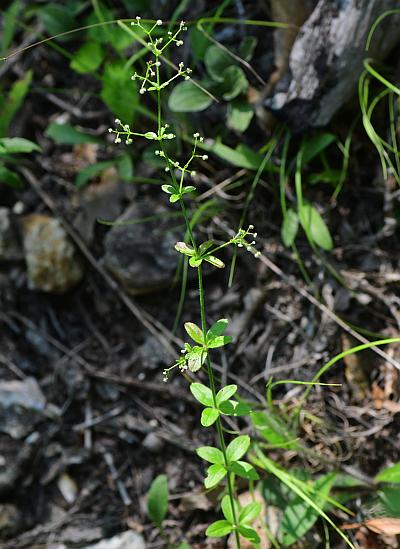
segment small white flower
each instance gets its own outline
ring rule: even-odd
[[[203,159],[204,161],[208,159],[208,155],[203,155],[202,157],[202,161]]]
[[[187,75],[186,74],[185,79],[186,81],[191,79],[191,77]]]
[[[254,229],[254,225],[249,225],[249,229],[251,230]]]
[[[158,19],[156,23],[158,26],[161,26],[163,23],[161,19]]]
[[[140,16],[136,16],[136,20],[139,21],[141,20],[141,17]]]
[[[196,176],[197,172],[195,171],[191,171],[190,175],[193,177]]]
[[[145,88],[141,88],[139,92],[140,94],[144,94],[146,91],[146,89]]]
[[[114,122],[116,123],[114,124],[121,124],[121,123],[120,119],[116,118]]]
[[[117,144],[121,143],[121,138],[117,137],[116,137],[114,142]]]
[[[113,133],[114,130],[112,128],[108,128],[108,132],[111,133]]]
[[[259,251],[257,251],[254,255],[255,258],[259,258],[261,256],[261,252]]]
[[[197,132],[193,134],[194,139],[195,138],[199,138],[199,133]]]
[[[169,167],[166,167],[165,170],[165,172],[169,172]]]
[[[176,46],[178,46],[178,47],[183,45],[183,40],[179,40],[176,42]]]
[[[128,145],[132,143],[132,139],[126,139],[126,144]]]

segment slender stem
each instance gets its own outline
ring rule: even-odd
[[[240,536],[237,527],[238,525],[234,500],[234,489],[226,452],[226,447],[222,425],[220,417],[218,417],[216,423],[217,433],[221,450],[222,451],[227,472],[227,479],[228,493],[230,501],[235,530],[234,528],[237,549],[241,549]],[[205,304],[202,266],[200,265],[197,270],[198,274],[199,294],[199,298],[202,330],[205,335],[206,333]],[[158,135],[160,135],[162,122],[161,105],[161,93],[159,67],[157,62],[159,57],[156,55],[157,106],[157,117]],[[181,195],[179,202],[193,249],[198,250],[185,204]],[[210,387],[212,394],[214,407],[217,408],[215,381],[210,358],[207,351],[206,363]],[[161,140],[160,142],[170,173],[173,182],[177,188],[176,178],[169,158]],[[184,175],[183,171],[181,178],[179,189],[181,191]],[[224,247],[227,243],[217,248],[218,249]],[[194,154],[194,149],[192,158]]]
[[[235,525],[235,536],[237,549],[241,549],[240,536],[237,527],[238,523],[237,522],[236,511],[234,501],[234,490],[232,484],[232,479],[229,470],[229,465],[226,452],[226,447],[220,415],[217,417],[216,423],[217,433],[221,450],[223,454],[225,465],[228,472],[227,475],[227,479],[228,493],[230,501],[234,525]],[[200,265],[197,269],[198,274],[199,294],[199,298],[201,318],[201,325],[203,334],[206,334],[207,329],[205,315],[205,306],[204,291],[202,266]],[[213,399],[214,407],[217,408],[216,394],[215,381],[211,362],[208,351],[207,353],[206,362],[209,381]]]

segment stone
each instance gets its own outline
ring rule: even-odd
[[[110,230],[105,239],[105,253],[102,260],[103,264],[128,293],[135,295],[144,294],[167,287],[173,283],[174,277],[178,262],[178,255],[174,248],[177,238],[170,230],[173,225],[168,217],[162,217],[168,213],[165,208],[152,201],[141,199],[129,207]],[[154,216],[158,217],[150,221],[139,221]],[[135,220],[139,222],[130,223]]]
[[[9,434],[12,438],[19,439],[24,437],[32,432],[35,426],[43,417],[46,401],[44,396],[38,384],[34,378],[27,378],[22,381],[6,381],[0,382],[0,431]]]
[[[146,545],[142,536],[132,531],[126,531],[111,538],[103,540],[98,543],[91,545],[86,546],[86,547],[82,549],[146,549]]]
[[[161,452],[161,451],[164,447],[164,441],[154,433],[151,432],[147,434],[142,442],[142,446],[147,450],[152,453],[156,454]]]
[[[10,209],[4,207],[0,207],[0,261],[15,261],[23,259],[23,253],[22,246],[18,232],[18,229]]]
[[[0,539],[5,539],[10,537],[16,534],[20,530],[21,526],[21,517],[20,513],[16,507],[11,504],[5,503],[0,505]]]
[[[59,220],[46,215],[39,215],[33,214],[23,218],[22,224],[23,230],[23,241],[29,281],[29,288],[51,293],[63,293],[67,291],[79,282],[83,275],[83,269],[76,257],[75,249],[66,232]]]

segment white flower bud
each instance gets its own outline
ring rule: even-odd
[[[208,155],[203,155],[202,157],[202,161],[203,159],[204,161],[208,159]]]
[[[162,20],[158,19],[156,23],[159,27],[160,26],[163,24]]]

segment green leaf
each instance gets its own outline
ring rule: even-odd
[[[101,45],[97,42],[87,42],[74,54],[70,63],[70,67],[77,72],[82,74],[86,73],[90,73],[96,71],[102,63],[104,57],[104,53]]]
[[[204,56],[204,62],[208,73],[212,79],[218,82],[223,82],[224,78],[223,73],[226,68],[234,63],[233,58],[220,47],[214,45],[210,45],[207,49]]]
[[[239,132],[245,132],[249,126],[254,115],[254,110],[247,100],[239,98],[229,103],[228,107],[227,116],[227,125],[230,129],[235,130]]]
[[[239,523],[244,524],[253,522],[257,517],[261,511],[261,505],[259,502],[253,501],[242,508],[240,512],[239,519]]]
[[[385,515],[392,517],[400,517],[400,492],[398,487],[394,488],[390,487],[386,487],[378,491],[378,495],[380,501],[384,507]],[[354,493],[353,496],[354,499]]]
[[[1,153],[11,154],[20,153],[29,153],[35,151],[41,151],[41,149],[38,145],[27,139],[14,137],[16,138],[0,138],[0,145],[2,148]]]
[[[209,255],[204,258],[205,260],[214,266],[218,268],[224,268],[225,266],[225,264],[218,258],[212,255]]]
[[[400,462],[394,465],[387,468],[383,470],[379,473],[376,476],[374,480],[377,482],[379,482],[400,483]]]
[[[154,480],[151,485],[147,498],[147,504],[148,514],[152,521],[156,524],[158,528],[161,528],[164,519],[167,513],[168,507],[168,483],[166,475],[159,475]]]
[[[190,81],[185,81],[177,84],[170,94],[168,104],[171,111],[176,112],[197,112],[202,111],[209,107],[212,102],[212,98],[198,87]]]
[[[328,133],[323,133],[309,137],[305,140],[303,144],[302,160],[303,166],[309,162],[319,154],[332,143],[336,140],[336,136],[332,134]]]
[[[288,247],[292,246],[294,242],[297,235],[299,223],[298,214],[291,208],[287,210],[285,217],[284,215],[282,228],[281,232],[282,240],[285,246]]]
[[[136,83],[130,79],[131,73],[131,69],[121,62],[114,62],[106,65],[102,80],[101,98],[114,115],[119,118],[125,123],[131,124],[138,105],[138,89]]]
[[[80,144],[85,143],[102,143],[103,141],[97,137],[87,134],[75,128],[69,124],[50,123],[46,130],[45,134],[59,144],[70,145]]]
[[[80,188],[87,184],[90,180],[97,176],[106,169],[114,165],[114,161],[104,161],[102,162],[98,162],[94,164],[88,166],[80,171],[77,175],[75,181],[75,185]]]
[[[122,155],[118,158],[117,162],[118,174],[123,181],[131,181],[133,174],[133,165],[131,156],[127,153]]]
[[[320,514],[299,496],[286,507],[281,521],[280,532],[280,538],[285,546],[289,546],[302,537],[315,523]],[[329,473],[316,481],[313,486],[313,499],[316,505],[322,509],[326,506],[326,499],[334,482],[335,477],[335,473]]]
[[[205,406],[213,406],[213,400],[212,393],[210,389],[204,385],[200,383],[192,383],[190,386],[190,390],[196,400]]]
[[[175,191],[175,187],[169,184],[165,184],[161,186],[161,188],[165,193],[169,194],[173,194]]]
[[[232,341],[232,337],[230,336],[218,336],[214,338],[208,343],[208,348],[218,348],[228,344]]]
[[[251,415],[251,419],[254,425],[264,439],[273,446],[291,449],[298,447],[295,434],[291,431],[283,420],[277,415],[272,410],[267,413],[263,412],[253,412]]]
[[[188,194],[193,192],[196,191],[196,187],[192,186],[184,186],[182,189],[182,194]]]
[[[203,333],[200,327],[199,327],[195,324],[191,322],[186,322],[184,325],[185,330],[190,337],[196,342],[200,344],[204,344],[204,338]]]
[[[224,464],[224,457],[222,451],[217,448],[209,446],[205,446],[197,449],[196,451],[197,455],[206,461],[215,464]]]
[[[235,98],[239,95],[247,90],[249,84],[243,69],[237,66],[232,65],[224,70],[223,75],[224,79],[222,85],[223,91],[222,96],[227,102]]]
[[[257,170],[263,160],[263,155],[259,154],[243,144],[239,144],[234,150],[221,142],[220,138],[218,138],[206,144],[205,149],[211,151],[222,159],[237,167],[249,169],[253,170]],[[266,169],[271,168],[272,165],[267,164]]]
[[[246,61],[250,61],[253,55],[253,54],[258,42],[257,38],[253,36],[246,36],[242,41],[240,45],[239,46],[239,53],[242,58]]]
[[[333,242],[328,228],[318,211],[312,206],[308,204],[303,204],[299,211],[299,216],[300,222],[307,235],[309,236],[313,243],[317,244],[318,246],[327,251],[331,250],[333,247]]]
[[[5,100],[1,102],[0,115],[0,136],[3,136],[7,134],[9,125],[21,106],[29,90],[32,79],[32,71],[28,70],[24,77],[14,83],[11,88]]]
[[[178,200],[179,202],[180,196],[181,198],[180,194],[175,194],[175,193],[170,196],[169,201],[172,203],[176,203]]]
[[[233,525],[235,522],[233,514],[232,509],[231,501],[229,495],[225,495],[222,499],[221,504],[221,509],[224,516],[227,521]],[[239,508],[237,503],[234,499],[233,502],[236,517],[238,517],[239,513]]]
[[[21,6],[21,0],[15,0],[5,11],[3,15],[3,23],[1,45],[1,49],[2,55],[6,55],[6,51],[10,45],[13,39],[17,23],[17,19]]]
[[[39,20],[45,28],[49,35],[54,35],[69,31],[77,27],[72,13],[67,4],[63,5],[58,3],[48,3],[37,11]],[[58,39],[66,41],[72,37],[62,37]]]
[[[211,408],[205,408],[202,413],[201,416],[201,425],[204,427],[208,427],[214,424],[216,420],[217,420],[219,416],[219,412],[217,409],[213,408],[209,407]]]
[[[0,183],[2,183],[15,188],[22,188],[23,184],[18,174],[10,170],[0,163]]]
[[[243,403],[232,400],[224,402],[219,406],[220,411],[225,415],[231,416],[238,417],[249,415],[252,409],[248,404]]]
[[[207,472],[207,476],[204,481],[204,484],[207,489],[211,489],[218,485],[221,480],[226,476],[227,472],[224,466],[220,464],[213,464],[208,468]]]
[[[203,365],[206,359],[207,353],[205,349],[201,347],[195,346],[191,351],[186,354],[186,356],[188,363],[188,367],[190,371],[195,372],[199,370]]]
[[[231,463],[230,467],[233,472],[237,475],[243,478],[250,480],[258,480],[259,476],[257,472],[254,467],[250,464],[244,461],[236,461]]]
[[[223,334],[226,330],[229,322],[227,319],[219,319],[218,321],[214,323],[208,331],[207,334],[207,341],[210,341],[216,337]]]
[[[238,529],[239,533],[246,539],[250,541],[251,543],[256,544],[260,543],[260,538],[256,531],[249,527],[240,525]]]
[[[191,247],[184,242],[178,242],[175,244],[175,248],[178,252],[188,256],[193,256],[195,252]]]
[[[233,528],[232,526],[228,521],[224,520],[218,520],[210,525],[207,529],[206,532],[206,536],[211,537],[223,537],[227,535],[231,532]]]
[[[209,240],[204,242],[199,246],[198,251],[200,255],[204,254],[209,248],[213,246],[213,241],[211,240]]]
[[[230,442],[226,450],[226,453],[228,461],[231,462],[239,460],[247,451],[250,445],[250,437],[247,435],[240,435]]]
[[[237,391],[237,385],[232,384],[224,387],[217,393],[216,400],[216,401],[218,408],[220,404],[230,399]]]
[[[189,263],[192,268],[196,268],[202,264],[203,259],[200,257],[191,257],[189,261]]]

